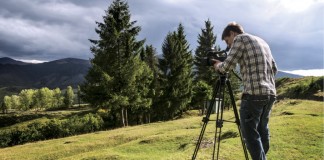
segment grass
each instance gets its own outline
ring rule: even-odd
[[[48,120],[53,118],[62,119],[75,115],[83,114],[91,112],[94,109],[87,106],[80,106],[82,107],[77,107],[65,109],[56,110],[48,111],[35,111],[37,110],[29,111],[16,111],[8,114],[4,114],[0,113],[0,122],[1,120],[0,126],[0,130],[3,130],[21,126],[26,126],[34,122],[39,122]]]
[[[102,131],[89,134],[25,144],[17,146],[0,149],[0,159],[13,160],[19,159],[30,160],[44,159],[49,160],[53,159],[72,160],[118,159],[119,160],[168,160],[191,159],[202,124],[202,116],[190,116],[177,120],[165,122],[160,122],[106,131]],[[286,99],[276,103],[272,113],[270,121],[271,139],[271,146],[268,155],[268,159],[279,160],[312,159],[319,160],[324,158],[323,152],[324,148],[323,133],[323,109],[324,103],[319,101],[295,100]],[[237,126],[233,123],[225,122],[222,131],[222,136],[220,154],[220,159],[225,160],[239,160],[244,159],[242,147],[237,131]],[[197,159],[212,159],[213,142],[215,127],[215,121],[210,121],[207,127]],[[224,119],[230,120],[234,119],[233,111],[229,110],[224,113]]]
[[[324,91],[323,93],[324,76],[319,77],[307,76],[309,77],[295,78],[286,78],[288,77],[281,78],[276,80],[277,94],[278,98],[285,98],[304,99],[310,99],[314,100],[323,101],[323,97]]]
[[[324,146],[323,148],[324,143],[323,138],[324,133],[323,126],[323,109],[324,103],[316,101],[294,100],[287,100],[278,102],[276,109],[274,109],[272,123],[269,124],[272,129],[272,141],[273,145],[272,147],[273,159],[281,159],[283,154],[285,157],[285,159],[324,159]]]

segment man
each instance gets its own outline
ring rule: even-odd
[[[243,27],[232,21],[224,30],[222,36],[222,40],[224,40],[230,49],[227,59],[223,62],[214,59],[214,67],[216,71],[224,73],[229,71],[235,68],[236,64],[239,64],[243,83],[243,89],[242,100],[240,110],[240,124],[243,137],[250,154],[253,160],[266,160],[266,154],[269,149],[269,132],[268,125],[270,112],[276,98],[275,79],[275,75],[277,72],[277,67],[268,45],[265,41],[258,37],[244,32]]]

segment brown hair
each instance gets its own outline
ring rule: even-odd
[[[232,31],[240,34],[243,33],[244,33],[243,27],[237,23],[236,22],[232,22],[228,24],[225,28],[222,34],[222,39],[223,41],[225,37],[230,36],[230,31]]]

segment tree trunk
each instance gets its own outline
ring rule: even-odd
[[[208,109],[208,101],[207,100],[203,101],[205,102],[202,106],[202,114],[200,115],[204,115],[206,111],[205,111],[207,107]]]
[[[127,107],[125,110],[125,120],[126,124],[125,122],[126,126],[128,126],[128,118]]]
[[[147,113],[145,117],[146,117],[146,123],[150,123],[150,113]]]
[[[121,110],[121,114],[122,124],[124,128],[125,126],[125,122],[124,111],[124,107],[122,107]]]

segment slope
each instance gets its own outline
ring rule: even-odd
[[[0,156],[4,159],[24,159],[28,160],[45,159],[72,159],[76,160],[83,159],[136,159],[140,160],[151,159],[191,159],[192,154],[201,128],[201,121],[202,117],[198,116],[192,114],[186,118],[173,121],[153,123],[149,124],[87,134],[65,138],[45,141],[0,149]],[[303,100],[294,100],[288,99],[281,101],[275,105],[270,122],[271,133],[271,148],[267,158],[271,159],[323,159],[323,102]],[[220,159],[228,160],[244,159],[243,154],[238,135],[236,125],[232,123],[225,123],[222,131],[223,137],[221,142]],[[207,127],[201,148],[198,153],[198,159],[211,159],[213,146],[214,122],[211,121]],[[232,111],[226,111],[224,114],[224,119],[233,120],[234,116]]]

